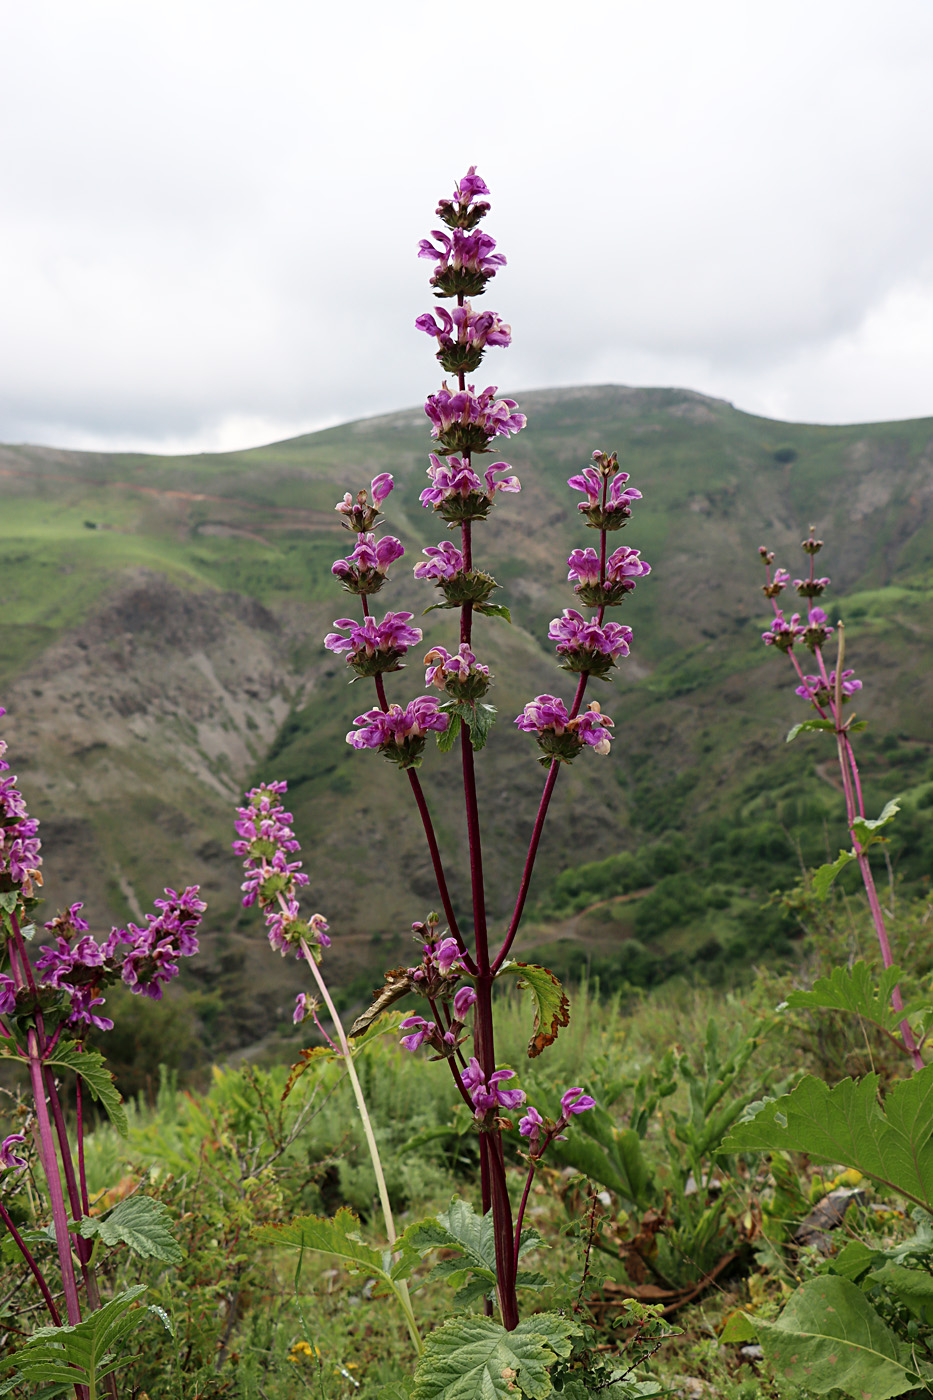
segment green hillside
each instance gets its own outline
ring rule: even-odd
[[[565,482],[597,446],[616,451],[643,496],[624,536],[654,568],[617,615],[636,629],[632,657],[598,697],[617,725],[611,757],[587,755],[561,774],[536,877],[525,947],[562,939],[553,956],[565,966],[618,961],[623,941],[635,981],[690,963],[751,959],[787,936],[779,911],[760,909],[770,889],[794,882],[798,839],[808,863],[836,850],[845,835],[831,744],[820,735],[784,745],[786,729],[806,715],[785,665],[758,640],[767,614],[756,547],[764,542],[796,573],[801,539],[812,522],[827,544],[818,563],[832,578],[830,611],[846,619],[848,659],[866,684],[857,709],[873,722],[864,742],[868,803],[909,793],[895,855],[908,884],[919,891],[933,864],[923,813],[933,802],[933,620],[933,420],[824,428],[764,421],[688,391],[604,387],[527,393],[520,402],[530,425],[504,453],[522,479],[522,495],[504,498],[476,534],[476,562],[496,575],[515,624],[479,619],[476,649],[494,670],[500,718],[479,768],[492,916],[506,919],[543,779],[533,743],[510,723],[531,694],[573,691],[546,641],[548,621],[573,600],[564,562],[571,547],[591,543]],[[282,1017],[299,975],[268,955],[255,916],[238,909],[238,872],[229,851],[232,808],[243,787],[260,777],[287,777],[311,886],[310,902],[332,920],[334,968],[345,983],[390,964],[405,945],[404,929],[437,900],[406,780],[372,754],[352,752],[342,737],[372,696],[320,644],[333,619],[354,609],[328,571],[348,542],[333,503],[383,470],[397,477],[384,513],[408,551],[377,604],[420,613],[436,596],[405,567],[445,531],[418,503],[431,439],[421,410],[408,410],[242,453],[169,458],[0,447],[0,701],[15,768],[45,831],[49,903],[82,898],[99,925],[138,916],[165,884],[201,883],[211,904],[201,987],[219,1044],[261,1037]],[[457,764],[431,753],[422,772],[458,901],[466,892]],[[425,642],[456,642],[451,613],[424,618]],[[390,699],[422,691],[417,662],[389,681]]]

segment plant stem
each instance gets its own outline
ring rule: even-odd
[[[397,1237],[380,1156],[364,1096],[356,1071],[350,1046],[341,1020],[316,961],[306,941],[303,937],[300,946],[330,1014],[341,1048],[371,1158],[390,1247],[394,1249]],[[408,1329],[419,1355],[424,1348],[411,1306],[407,1282],[399,1279],[393,1286],[399,1298]]]
[[[530,1165],[517,1216],[514,1240],[514,1257],[516,1273],[518,1268],[521,1232],[525,1210],[533,1180],[536,1172],[537,1162],[534,1158]]]
[[[27,1033],[30,1074],[39,1130],[41,1155],[47,1182],[61,1270],[69,1326],[82,1321],[71,1252],[71,1240],[68,1230],[68,1222],[52,1131],[45,1098],[45,1084],[39,1048],[37,1031],[31,1027]]]
[[[51,1317],[54,1326],[62,1326],[61,1319],[46,1281],[33,1256],[22,1238],[2,1202],[0,1200],[0,1217],[10,1234],[31,1271],[41,1292]]]

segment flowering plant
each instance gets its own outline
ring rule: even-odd
[[[474,528],[495,506],[521,492],[521,482],[506,461],[483,467],[477,459],[524,430],[527,422],[514,400],[468,382],[489,347],[509,345],[512,331],[495,312],[476,312],[470,302],[506,264],[491,235],[474,231],[489,210],[487,186],[472,167],[436,212],[449,229],[421,242],[420,255],[436,264],[430,281],[436,296],[456,300],[454,309],[420,315],[415,327],[436,339],[441,366],[458,380],[428,395],[425,410],[433,441],[421,503],[458,536],[427,547],[413,577],[435,585],[444,600],[432,606],[459,610],[459,635],[449,646],[433,645],[425,654],[425,684],[434,693],[390,702],[385,679],[422,638],[408,614],[389,614],[378,626],[370,613],[369,595],[385,582],[385,566],[401,557],[402,545],[392,535],[377,536],[378,518],[364,491],[346,494],[337,509],[359,534],[354,552],[334,565],[334,574],[360,598],[361,619],[338,619],[324,646],[346,655],[353,671],[374,681],[376,706],[357,716],[346,740],[354,749],[375,749],[404,772],[422,820],[442,911],[411,925],[421,953],[411,966],[393,969],[348,1037],[364,1034],[394,1001],[413,993],[425,1002],[424,1013],[408,1015],[400,1024],[402,1048],[443,1061],[455,1092],[467,1107],[479,1140],[483,1228],[491,1227],[496,1267],[477,1284],[488,1319],[496,1301],[504,1335],[521,1327],[516,1290],[531,1278],[519,1265],[531,1239],[523,1223],[531,1183],[546,1148],[596,1102],[578,1085],[564,1092],[558,1119],[550,1121],[528,1102],[514,1068],[496,1062],[493,988],[509,975],[534,998],[535,1018],[528,1054],[537,1057],[569,1022],[569,1003],[557,978],[548,969],[516,962],[510,956],[520,925],[546,816],[560,769],[588,750],[602,758],[610,752],[613,722],[596,701],[584,704],[589,678],[609,681],[618,661],[630,654],[632,628],[606,619],[606,609],[620,605],[651,569],[634,548],[607,549],[608,534],[626,526],[641,492],[630,486],[614,455],[596,449],[589,465],[567,483],[586,497],[579,507],[588,527],[599,531],[599,548],[575,549],[567,560],[578,604],[596,609],[592,617],[570,607],[549,626],[560,664],[577,678],[573,697],[541,695],[531,698],[513,724],[534,737],[546,777],[509,924],[496,944],[487,919],[482,833],[473,760],[490,733],[497,712],[483,700],[494,681],[474,627],[477,618],[511,619],[507,607],[490,602],[498,583],[474,563]],[[288,816],[272,810],[282,785],[271,784],[250,794],[237,826],[249,870],[244,901],[264,904],[274,947],[297,945],[323,991],[319,967],[321,943],[309,942],[293,896],[298,883]],[[471,875],[469,911],[455,908],[419,769],[431,732],[443,753],[459,746]],[[514,1209],[506,1176],[506,1138],[525,1159],[525,1185]],[[381,504],[395,484],[382,472],[377,480]],[[322,1235],[319,1221],[300,1235],[303,1247]],[[295,1015],[303,1020],[308,1002],[301,993]],[[557,1319],[553,1334],[568,1338],[567,1324]],[[336,1020],[348,1064],[353,1059]],[[518,1124],[508,1115],[524,1111]]]

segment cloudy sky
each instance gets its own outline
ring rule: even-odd
[[[0,439],[79,447],[204,450],[252,445],[417,402],[438,382],[430,344],[411,324],[432,302],[416,242],[438,224],[432,210],[472,161],[493,191],[487,227],[509,260],[482,302],[513,324],[514,348],[490,353],[480,374],[505,390],[588,383],[690,386],[767,416],[824,423],[933,416],[933,5],[914,0],[504,0],[488,7],[364,0],[342,7],[313,0],[36,0],[3,7],[0,34]]]

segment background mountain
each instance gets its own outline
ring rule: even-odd
[[[789,726],[806,715],[785,663],[759,643],[767,612],[757,545],[767,543],[794,575],[805,563],[798,545],[812,522],[827,545],[817,562],[833,578],[828,611],[847,620],[847,661],[866,684],[855,708],[874,722],[863,740],[869,804],[906,791],[905,817],[893,848],[900,872],[919,891],[933,864],[923,811],[932,804],[933,419],[843,427],[796,425],[756,418],[690,391],[602,387],[524,394],[529,426],[504,452],[523,482],[476,531],[476,562],[498,578],[514,621],[478,620],[477,650],[495,671],[499,719],[479,768],[492,919],[506,920],[543,781],[533,742],[511,724],[527,698],[541,691],[573,693],[546,640],[549,620],[574,602],[564,563],[571,547],[592,543],[565,482],[597,446],[615,451],[643,496],[621,540],[640,549],[654,571],[614,615],[635,627],[635,645],[612,687],[593,686],[617,728],[610,758],[586,754],[560,777],[535,881],[524,950],[547,943],[565,971],[586,957],[637,982],[698,962],[709,970],[784,949],[791,928],[779,910],[761,911],[769,890],[793,883],[799,858],[817,862],[846,838],[832,744],[819,734],[784,745]],[[49,905],[83,899],[97,927],[140,917],[163,886],[200,882],[211,905],[196,1007],[217,1048],[257,1039],[284,1017],[301,974],[270,955],[255,913],[238,908],[239,869],[229,851],[233,805],[258,777],[286,777],[311,883],[309,903],[331,919],[337,980],[374,984],[406,947],[410,922],[438,902],[406,781],[373,754],[352,752],[343,737],[373,693],[320,645],[335,618],[355,609],[329,572],[349,543],[333,503],[383,470],[396,475],[385,524],[407,547],[376,605],[420,613],[436,595],[410,575],[421,548],[444,537],[443,524],[417,503],[431,441],[422,411],[408,410],[242,453],[180,457],[67,452],[26,446],[0,448],[0,695],[14,768],[43,827]],[[457,901],[465,905],[466,878],[457,763],[431,752],[422,771]],[[389,678],[390,699],[421,693],[420,651],[404,673]],[[452,613],[424,617],[425,643],[454,641]]]

